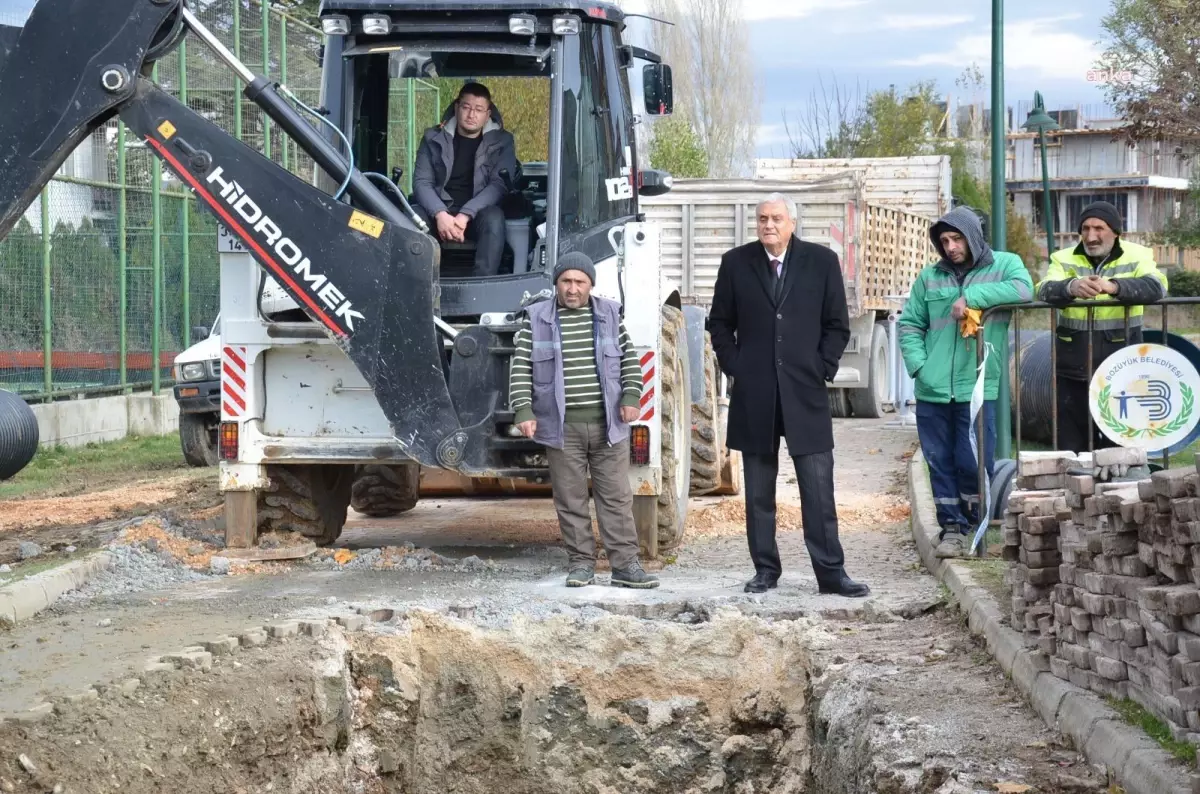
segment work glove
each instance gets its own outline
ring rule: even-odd
[[[963,338],[968,338],[976,336],[980,328],[982,313],[981,309],[974,309],[968,308],[965,315],[961,321],[961,334]]]

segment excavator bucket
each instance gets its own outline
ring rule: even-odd
[[[133,94],[134,79],[150,59],[163,56],[176,44],[183,32],[179,0],[39,0],[22,29],[0,31],[0,48],[7,50],[0,70],[0,239],[7,234],[72,151],[86,136],[114,115],[119,104]]]

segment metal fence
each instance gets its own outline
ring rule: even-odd
[[[1061,306],[1041,301],[993,307],[983,313],[977,340],[977,361],[983,361],[985,352],[985,330],[989,322],[1005,322],[1011,312],[1012,345],[1012,367],[1009,371],[1014,385],[1011,409],[1014,413],[1015,458],[1019,459],[1028,426],[1026,413],[1029,409],[1026,392],[1036,393],[1037,403],[1034,408],[1040,415],[1051,449],[1058,447],[1059,431],[1059,411],[1058,336],[1055,330],[1056,323],[1052,322],[1047,333],[1050,354],[1037,373],[1026,373],[1022,366],[1023,354],[1028,349],[1022,343],[1022,318],[1025,311],[1042,310],[1055,317]],[[1171,332],[1170,309],[1200,305],[1200,298],[1192,297],[1168,298],[1145,304],[1123,304],[1123,339],[1130,339],[1132,309],[1139,306],[1145,309],[1142,326],[1146,339],[1170,347]],[[1114,308],[1113,302],[1076,300],[1071,303],[1071,308],[1086,308],[1088,313],[1086,336],[1086,382],[1090,384],[1094,373],[1095,308]],[[986,493],[985,443],[977,446],[978,484],[980,494]],[[1085,411],[1088,442],[1087,449],[1072,452],[1095,452],[1095,426],[1090,411]],[[985,439],[984,415],[981,410],[976,419],[976,439]],[[1162,468],[1170,468],[1171,451],[1166,448],[1159,450]],[[1008,356],[1001,356],[1001,368],[1009,368]],[[1010,406],[998,405],[997,410],[1010,410]],[[1196,330],[1186,327],[1181,329],[1186,332]],[[1152,317],[1156,308],[1160,317]]]
[[[194,196],[153,158],[144,144],[115,119],[96,131],[76,149],[0,247],[0,388],[18,392],[31,401],[150,388],[156,393],[171,381],[174,356],[194,342],[192,326],[210,326],[219,309],[219,274],[215,218],[196,206]],[[316,108],[320,94],[320,31],[256,0],[202,0],[190,4],[202,21],[252,69],[288,86],[304,102]],[[196,111],[306,180],[313,177],[313,162],[243,95],[235,75],[193,38],[155,65],[153,79]],[[389,105],[389,167],[402,166],[411,181],[413,152],[420,130],[441,118],[441,98],[436,86],[419,80],[393,80]]]

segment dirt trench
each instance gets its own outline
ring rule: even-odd
[[[392,792],[408,794],[692,793],[949,794],[990,791],[1014,774],[1046,793],[1099,791],[1102,782],[1081,766],[1070,789],[1054,774],[1079,760],[1067,750],[1053,758],[1050,740],[1027,745],[1039,736],[1016,710],[990,703],[975,717],[936,720],[903,695],[906,687],[929,701],[929,684],[941,676],[936,668],[910,677],[922,663],[914,654],[945,637],[945,617],[935,615],[837,627],[819,620],[766,620],[725,607],[666,622],[614,615],[593,619],[517,620],[508,630],[487,630],[439,612],[376,610],[366,630],[347,632],[332,626],[318,638],[297,637],[194,662],[197,668],[164,669],[97,688],[80,700],[55,702],[54,713],[32,722],[0,722],[0,790],[7,792]],[[928,651],[970,664],[967,648]],[[969,746],[990,727],[992,748]],[[979,683],[987,696],[986,666]]]

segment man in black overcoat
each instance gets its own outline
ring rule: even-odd
[[[793,199],[774,193],[757,205],[757,241],[733,249],[724,254],[717,277],[709,323],[713,345],[721,368],[733,381],[728,418],[727,447],[743,452],[748,542],[756,572],[744,591],[759,594],[775,587],[782,571],[776,538],[776,485],[781,437],[794,461],[801,498],[804,535],[820,593],[863,598],[871,589],[847,577],[838,531],[833,478],[833,432],[826,384],[834,379],[850,333],[843,278],[837,255],[827,248],[796,238],[797,211]]]

